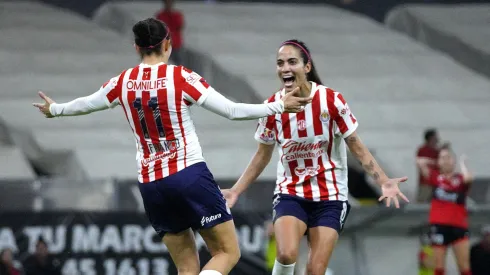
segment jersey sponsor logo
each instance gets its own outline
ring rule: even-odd
[[[216,220],[220,218],[221,218],[221,213],[207,217],[203,216],[201,220],[201,226],[204,226],[206,224]]]
[[[316,143],[299,142],[292,140],[290,140],[284,144],[282,148],[283,150],[283,157],[287,161],[292,161],[298,159],[306,159],[306,158],[310,159],[317,158],[323,154],[325,154],[325,148],[328,144],[328,141],[320,141]]]
[[[186,78],[186,82],[187,82],[192,85],[193,85],[198,81],[202,79],[202,77],[198,74],[194,72],[193,72],[188,76]]]
[[[457,202],[458,198],[458,193],[448,192],[441,188],[436,188],[435,193],[434,191],[435,197],[435,198],[440,200],[452,202]]]
[[[128,80],[126,83],[126,88],[129,90],[147,90],[164,89],[166,88],[167,78],[165,77],[163,78],[159,78],[155,80]]]
[[[271,130],[267,128],[264,128],[264,130],[260,135],[260,139],[266,142],[273,141],[275,137],[274,131]]]
[[[150,151],[156,155],[152,156],[142,159],[141,162],[143,166],[147,166],[152,162],[157,161],[155,160],[171,159],[175,158],[177,152],[180,147],[180,142],[177,140],[170,140],[166,141],[162,141],[158,144],[152,144],[154,143],[149,144]]]
[[[306,121],[304,120],[300,120],[296,123],[298,124],[298,128],[300,131],[304,131],[306,128]]]
[[[324,123],[327,123],[329,120],[329,115],[327,111],[323,111],[320,115],[319,119]]]
[[[312,166],[310,167],[296,167],[294,170],[294,171],[297,176],[301,176],[308,175],[313,177],[313,176],[317,175],[318,171],[320,170],[320,166]]]
[[[338,109],[339,115],[343,117],[347,115],[351,114],[351,112],[349,107],[346,103],[344,106],[339,106]]]

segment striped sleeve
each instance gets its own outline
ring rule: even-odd
[[[210,87],[206,80],[196,73],[184,67],[181,67],[181,79],[180,83],[182,83],[184,99],[200,106],[204,101],[209,94],[208,88]]]
[[[336,109],[334,119],[343,138],[345,138],[352,134],[356,130],[358,126],[358,122],[348,105],[343,97],[341,93],[335,92],[334,103]]]
[[[119,75],[115,77],[112,78],[101,86],[97,93],[99,93],[104,98],[105,102],[108,107],[113,108],[120,104],[119,100],[121,93],[124,75],[125,71]]]
[[[272,115],[267,117],[263,117],[259,119],[254,137],[255,140],[259,142],[264,144],[271,145],[275,144],[275,140],[276,138],[274,126],[275,122],[275,115]],[[264,101],[264,103],[268,103],[276,101],[275,100],[275,95],[268,99],[269,100]]]

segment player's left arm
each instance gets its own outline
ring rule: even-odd
[[[394,199],[396,207],[399,207],[397,196],[402,197],[405,201],[409,200],[398,190],[398,183],[406,181],[407,177],[391,179],[387,176],[374,157],[362,141],[356,130],[358,126],[358,122],[343,97],[340,93],[335,93],[334,102],[336,109],[332,114],[335,122],[339,128],[340,132],[353,156],[359,161],[366,172],[368,174],[375,180],[377,184],[381,186],[383,191],[383,195],[380,199],[387,198],[387,206],[391,205],[391,199]]]
[[[99,90],[92,94],[84,97],[80,97],[65,103],[57,103],[40,91],[39,95],[45,102],[44,104],[38,103],[32,104],[39,109],[46,117],[50,118],[60,116],[74,116],[85,115],[94,112],[109,109],[107,108],[112,108],[120,104],[118,98],[120,94],[119,81],[119,77],[114,77],[101,87]]]
[[[462,155],[459,160],[460,167],[463,178],[463,182],[466,184],[470,184],[473,180],[474,179],[473,175],[469,170],[466,164],[466,156],[464,155]]]
[[[344,139],[349,148],[351,152],[361,164],[366,173],[370,175],[379,185],[388,180],[387,176],[367,147],[363,144],[360,137],[355,130],[354,132]]]

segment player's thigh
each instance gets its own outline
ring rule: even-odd
[[[452,230],[450,226],[443,225],[437,224],[431,224],[430,229],[431,233],[430,234],[430,241],[433,248],[435,268],[445,268],[447,248],[453,240],[452,233],[451,235]]]
[[[465,271],[470,269],[470,245],[468,237],[464,237],[462,238],[457,240],[452,244],[452,248],[454,252],[456,259],[458,267],[461,271]]]
[[[230,220],[223,223],[218,224],[212,227],[208,228],[201,229],[199,232],[206,244],[211,255],[214,256],[219,253],[224,253],[229,254],[235,257],[240,257],[239,245],[233,220]]]
[[[325,274],[330,259],[339,237],[339,233],[334,229],[330,227],[318,226],[319,227],[308,228],[308,238],[310,247],[310,251],[308,259],[307,270],[307,275]]]
[[[281,216],[275,220],[274,225],[274,231],[276,242],[276,248],[277,258],[280,263],[285,264],[291,264],[296,262],[298,255],[299,248],[300,242],[305,233],[307,228],[305,222],[298,218],[294,216]]]
[[[294,196],[282,194],[278,194],[274,196],[273,205],[273,213],[274,231],[276,242],[277,260],[283,264],[291,264],[296,262],[298,255],[300,242],[306,232],[308,219],[307,206],[307,202],[300,198]]]
[[[310,251],[307,269],[309,274],[324,274],[329,262],[331,256],[340,234],[342,232],[345,222],[350,211],[350,204],[346,201],[322,201],[318,202],[312,202],[311,210],[308,219],[308,235],[310,246]]]
[[[198,274],[200,270],[199,259],[197,248],[195,242],[194,232],[190,229],[188,229],[178,233],[166,233],[163,238],[163,241],[166,246],[171,257],[173,261],[177,268],[179,275],[191,275]]]

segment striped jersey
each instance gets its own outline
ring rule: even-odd
[[[312,86],[311,96],[313,97],[312,102],[306,106],[304,110],[298,113],[287,113],[275,115],[259,119],[255,135],[257,141],[268,145],[278,144],[279,159],[277,165],[277,177],[275,193],[288,194],[315,201],[335,200],[346,201],[348,196],[347,173],[347,164],[346,145],[343,139],[347,137],[357,129],[358,122],[341,94],[324,86],[311,82]],[[286,93],[281,90],[268,99],[268,103],[278,100]]]
[[[136,157],[138,168],[138,180],[143,183],[154,181],[175,173],[191,165],[204,160],[201,149],[190,114],[190,107],[194,104],[201,105],[207,97],[209,84],[199,75],[181,66],[168,65],[163,63],[153,65],[139,64],[141,65],[124,71],[118,76],[111,79],[100,88],[99,92],[105,95],[106,103],[110,108],[121,104],[136,141],[137,152]]]

